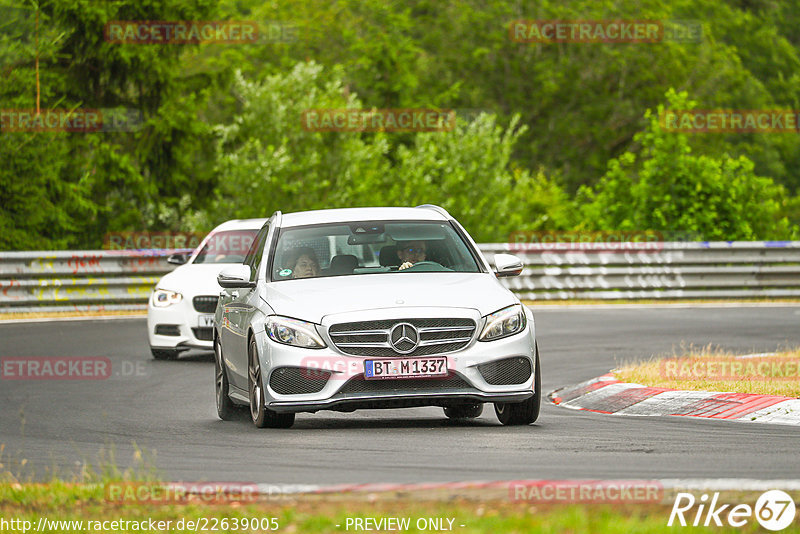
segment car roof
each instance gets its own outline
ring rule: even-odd
[[[290,227],[314,224],[321,224],[343,222],[390,220],[431,220],[444,221],[448,220],[447,212],[435,206],[427,205],[416,207],[373,207],[332,209],[308,211],[282,214],[281,227]]]
[[[219,225],[212,230],[212,232],[253,229],[258,230],[265,224],[268,219],[264,218],[254,218],[252,219],[236,219],[227,221]]]

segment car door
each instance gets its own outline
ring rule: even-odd
[[[244,390],[248,389],[248,380],[247,371],[248,357],[247,335],[249,320],[258,304],[258,290],[254,288],[224,289],[222,293],[223,313],[223,351],[228,362],[229,380],[236,387]],[[257,235],[243,263],[250,267],[251,281],[257,282],[259,268],[270,226],[268,221],[262,228]]]

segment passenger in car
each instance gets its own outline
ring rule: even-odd
[[[409,241],[411,242],[398,243],[397,254],[401,262],[399,270],[403,270],[408,268],[419,262],[426,260],[427,249],[427,245],[425,241]]]
[[[292,259],[289,263],[292,273],[292,278],[305,278],[316,277],[320,275],[320,266],[313,249],[309,247],[299,247],[293,251]]]

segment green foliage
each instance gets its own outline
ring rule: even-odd
[[[540,173],[532,177],[525,171],[512,171],[510,163],[514,144],[524,130],[515,118],[507,129],[498,125],[494,116],[482,114],[469,121],[459,120],[454,130],[412,134],[390,155],[386,133],[321,132],[305,130],[301,119],[304,111],[316,108],[337,109],[362,107],[358,96],[350,91],[345,97],[342,69],[327,70],[312,62],[296,64],[289,73],[268,76],[261,82],[250,81],[238,72],[234,87],[241,109],[230,124],[220,124],[215,129],[219,136],[216,171],[221,178],[216,202],[208,212],[198,213],[192,223],[204,230],[222,218],[265,216],[278,209],[285,212],[347,206],[440,204],[457,216],[478,240],[500,240],[526,223],[531,205],[538,207],[534,219],[539,227],[552,227],[551,219],[561,221],[566,215],[557,211],[567,199],[562,190]]]
[[[303,127],[302,112],[315,108],[359,108],[360,103],[355,95],[344,97],[340,71],[336,70],[326,77],[322,75],[323,67],[312,62],[297,64],[289,73],[269,76],[262,82],[249,81],[237,72],[234,88],[242,110],[230,122],[216,127],[219,138],[216,172],[220,178],[218,200],[212,208],[210,220],[215,221],[235,217],[257,217],[271,214],[275,210],[290,211],[320,208],[366,205],[371,204],[371,185],[379,184],[389,169],[384,155],[389,148],[383,135],[363,139],[357,134],[339,134],[311,131]]]
[[[702,108],[800,109],[800,10],[795,2],[759,2],[732,0],[551,0],[512,2],[497,0],[115,0],[0,0],[0,109],[36,107],[35,56],[39,55],[42,108],[127,108],[141,112],[145,124],[137,131],[88,134],[0,133],[0,249],[99,247],[106,231],[206,229],[232,216],[265,216],[276,210],[433,202],[443,204],[482,241],[504,241],[512,231],[634,228],[696,233],[715,239],[766,238],[789,235],[800,221],[800,136],[793,134],[712,134],[685,136],[654,131],[648,109],[658,109],[668,88],[681,88]],[[509,39],[508,22],[519,19],[692,19],[704,25],[701,42],[525,44]],[[296,40],[245,45],[115,45],[104,40],[103,25],[112,20],[216,20],[222,19],[283,23],[295,28]],[[477,117],[448,132],[412,134],[308,132],[296,116],[306,108],[351,107],[373,108],[422,107],[478,110]],[[37,5],[40,19],[37,49],[34,24]]]
[[[208,124],[198,119],[198,111],[204,107],[210,79],[207,75],[180,78],[175,66],[181,54],[181,46],[117,45],[104,41],[104,23],[113,20],[202,20],[214,17],[215,2],[189,3],[182,0],[150,0],[146,2],[96,2],[92,0],[53,1],[45,0],[0,9],[15,15],[11,22],[0,25],[0,58],[9,60],[0,79],[0,109],[32,109],[36,108],[35,43],[35,12],[39,5],[39,72],[42,109],[105,108],[127,108],[144,116],[144,126],[137,131],[68,134],[3,132],[0,163],[3,198],[0,221],[14,229],[9,236],[0,239],[0,249],[31,248],[98,248],[107,231],[161,229],[170,223],[177,230],[183,217],[171,215],[187,194],[201,205],[212,188],[211,168],[201,148],[212,138]]]
[[[0,134],[0,196],[3,200],[3,206],[0,212],[0,250],[35,249],[42,250],[66,248],[75,243],[75,237],[81,230],[81,221],[97,212],[97,207],[89,198],[87,177],[71,172],[70,147],[66,135],[29,134]]]
[[[800,195],[784,199],[781,211],[781,215],[787,218],[792,226],[800,227]]]
[[[781,215],[784,191],[771,180],[755,175],[753,162],[743,156],[736,158],[725,155],[718,158],[693,154],[686,134],[665,133],[660,127],[658,117],[666,108],[661,104],[655,114],[649,110],[644,114],[649,126],[633,139],[642,146],[639,155],[629,152],[609,162],[608,170],[594,190],[585,188],[580,192],[587,202],[582,207],[582,228],[594,230],[655,230],[664,232],[668,236],[682,233],[710,240],[784,239],[798,233],[797,227],[791,228],[788,219]],[[673,109],[693,109],[697,104],[689,100],[686,92],[677,93],[671,90],[667,93],[668,108]]]
[[[393,181],[389,189],[391,204],[412,205],[427,203],[439,204],[457,217],[477,241],[501,241],[507,239],[511,232],[533,224],[541,228],[552,228],[563,218],[564,194],[556,184],[548,181],[541,173],[532,177],[527,171],[511,170],[511,157],[514,146],[526,128],[519,125],[519,117],[514,117],[507,128],[499,126],[494,115],[481,114],[469,123],[459,121],[453,132],[437,132],[417,134],[412,145],[399,147]]]
[[[604,173],[608,160],[624,152],[642,127],[643,110],[656,107],[669,87],[684,88],[706,108],[725,107],[748,109],[782,106],[797,107],[799,51],[791,39],[797,30],[786,21],[798,16],[796,6],[780,2],[763,3],[760,10],[717,0],[675,0],[670,2],[629,0],[600,1],[594,0],[511,2],[477,0],[346,0],[333,3],[326,0],[310,0],[306,2],[243,0],[259,18],[284,20],[299,25],[301,40],[281,50],[272,45],[243,51],[246,64],[287,67],[286,59],[303,60],[310,57],[325,65],[342,64],[346,70],[346,85],[359,94],[367,107],[430,105],[444,107],[482,109],[507,124],[516,113],[528,128],[515,147],[513,159],[519,166],[530,169],[546,168],[574,193],[580,185],[592,185]],[[511,41],[507,24],[518,19],[602,20],[607,19],[650,20],[690,19],[703,24],[702,42],[525,44]],[[796,190],[800,185],[800,138],[799,136],[723,135],[691,142],[698,150],[713,156],[726,152],[746,155],[756,163],[757,172]]]

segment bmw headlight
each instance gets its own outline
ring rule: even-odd
[[[516,304],[486,316],[486,324],[479,338],[480,341],[490,341],[510,336],[520,332],[524,329],[527,323],[524,310],[521,305]]]
[[[155,289],[153,296],[153,307],[167,307],[179,303],[182,299],[182,294],[180,293],[163,289]]]
[[[307,348],[323,348],[326,346],[324,342],[318,334],[313,323],[298,320],[285,317],[275,316],[271,316],[267,318],[266,327],[266,331],[269,337],[275,342],[298,347]]]

